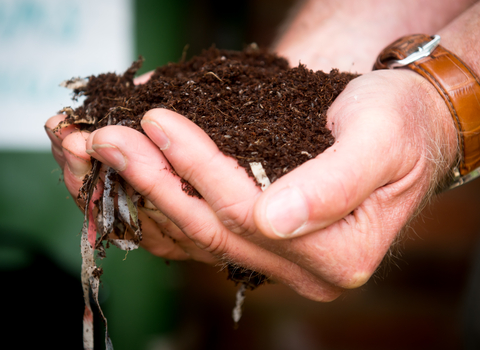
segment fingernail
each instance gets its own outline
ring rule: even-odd
[[[69,168],[71,173],[73,173],[76,177],[81,178],[82,178],[90,171],[91,167],[91,163],[84,160],[76,156],[67,149],[63,147],[63,154],[65,157],[67,164],[68,168]]]
[[[126,169],[127,163],[125,156],[122,154],[118,148],[112,145],[108,144],[93,144],[92,147],[94,151],[98,154],[113,168],[117,171],[122,171]]]
[[[52,143],[57,144],[61,143],[61,140],[59,140],[58,136],[54,134],[54,133],[52,129],[46,126],[44,127],[47,134]]]
[[[86,149],[85,152],[91,156],[93,156],[95,153],[96,152],[92,149]],[[98,132],[99,129],[95,130],[91,133],[89,137],[93,140],[94,135]],[[86,144],[87,147],[88,143],[88,141]],[[93,148],[93,145],[92,146]]]
[[[367,272],[360,271],[356,273],[355,273],[350,280],[344,287],[350,289],[354,289],[359,287],[363,285],[368,281],[371,276],[371,274]]]
[[[291,236],[298,232],[306,223],[309,215],[308,211],[308,207],[304,197],[298,189],[289,187],[282,190],[271,197],[268,202],[266,212],[266,216],[272,229],[276,235],[283,238]]]
[[[60,148],[57,146],[53,144],[52,143],[52,148],[51,146],[52,152],[54,152],[58,155],[56,156],[64,157],[64,153],[62,148]]]
[[[46,126],[43,128],[45,128],[47,135],[49,138],[51,142],[52,147],[52,151],[54,151],[58,156],[62,156],[63,158],[63,149],[61,146],[62,141],[55,134],[52,129]]]
[[[169,139],[160,125],[155,122],[151,120],[146,119],[141,121],[141,125],[150,138],[161,150],[165,150],[169,148],[170,144],[170,140]]]
[[[146,198],[144,198],[144,207],[148,209],[150,209],[157,210],[157,209],[153,203],[149,200]]]

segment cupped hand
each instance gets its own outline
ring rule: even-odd
[[[46,132],[51,141],[52,154],[62,169],[65,185],[79,207],[83,212],[85,204],[79,194],[85,177],[90,171],[92,167],[90,154],[86,153],[86,142],[91,133],[84,131],[80,131],[76,125],[69,125],[58,128],[59,123],[65,119],[66,115],[60,114],[48,119],[45,125]],[[146,199],[144,206],[139,207],[139,217],[142,223],[143,239],[140,245],[155,255],[168,259],[177,260],[193,259],[211,264],[218,262],[217,258],[199,248],[188,238],[164,215]],[[144,84],[154,72],[149,72],[133,80],[137,84]]]
[[[168,259],[177,260],[193,259],[211,264],[215,264],[218,260],[210,254],[200,249],[188,238],[163,214],[147,199],[144,205],[139,208],[139,217],[142,223],[143,238],[140,245],[155,255]],[[91,133],[77,130],[75,126],[71,125],[57,130],[56,125],[65,119],[65,115],[58,115],[49,119],[46,123],[45,128],[52,143],[52,154],[63,170],[63,176],[66,187],[83,212],[85,204],[79,195],[85,176],[91,171],[91,156],[86,151],[86,143]]]
[[[179,237],[218,260],[239,265],[262,273],[289,286],[300,294],[311,299],[327,301],[336,298],[346,288],[358,287],[367,281],[381,262],[397,234],[418,208],[432,184],[432,179],[444,173],[455,157],[455,132],[447,110],[434,88],[413,72],[405,71],[371,72],[352,81],[329,109],[328,117],[336,142],[331,148],[273,183],[264,193],[234,160],[222,154],[210,138],[192,122],[174,112],[157,109],[149,112],[143,117],[142,126],[148,137],[131,129],[120,126],[109,126],[93,132],[82,147],[64,151],[66,173],[71,169],[69,162],[78,158],[65,157],[65,152],[81,155],[88,154],[117,170],[122,177],[152,204],[151,208],[170,224],[171,232],[146,213],[167,236]],[[202,199],[189,196],[182,190],[182,177],[201,194]],[[161,250],[166,241],[154,240],[145,247],[150,251]],[[65,180],[68,188],[73,193],[79,189]],[[160,237],[144,231],[144,237]],[[73,133],[62,142],[68,145]],[[176,238],[177,246],[183,241]]]

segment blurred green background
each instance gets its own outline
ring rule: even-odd
[[[380,274],[360,290],[351,292],[330,304],[315,303],[301,298],[284,286],[268,285],[248,294],[239,331],[234,331],[230,314],[234,303],[236,288],[219,269],[190,262],[170,263],[139,250],[127,254],[114,248],[108,250],[106,259],[101,264],[104,270],[100,299],[108,319],[110,332],[115,349],[175,350],[192,349],[371,349],[451,349],[461,347],[460,330],[461,308],[480,221],[475,208],[480,207],[480,186],[478,182],[445,194],[407,231],[401,258],[395,260],[397,265]],[[49,152],[0,151],[0,264],[2,300],[6,305],[9,325],[4,335],[20,338],[25,349],[30,344],[41,345],[45,338],[50,349],[81,349],[83,301],[79,278],[81,261],[79,245],[83,217],[62,183],[60,170]],[[225,1],[215,0],[135,0],[133,4],[135,50],[132,61],[140,54],[146,58],[142,73],[180,58],[185,47],[188,58],[213,44],[220,48],[241,50],[244,45],[254,41],[265,47],[276,36],[276,30],[294,0]],[[97,319],[96,349],[104,348],[101,322]]]

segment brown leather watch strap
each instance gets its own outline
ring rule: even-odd
[[[480,166],[480,81],[470,68],[455,55],[439,45],[430,55],[404,66],[420,74],[433,84],[445,101],[453,117],[458,132],[461,160],[459,168],[462,177]],[[418,34],[401,38],[390,45],[381,52],[374,66],[374,70],[389,68],[392,61],[401,60],[412,54],[425,44],[431,41],[432,37],[422,34]]]

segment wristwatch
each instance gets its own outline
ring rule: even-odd
[[[480,80],[470,68],[454,54],[440,45],[440,36],[436,35],[432,36],[421,34],[416,34],[403,37],[397,40],[384,49],[378,56],[373,69],[391,69],[404,67],[413,70],[424,77],[433,84],[446,103],[452,115],[457,130],[459,149],[459,164],[453,170],[453,179],[447,188],[455,188],[480,176]]]

